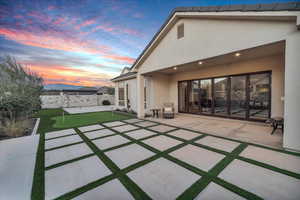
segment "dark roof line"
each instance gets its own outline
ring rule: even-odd
[[[300,11],[300,2],[289,2],[285,3],[281,3],[261,4],[235,4],[231,5],[215,6],[211,6],[189,7],[178,7],[172,10],[167,19],[162,25],[151,40],[146,46],[142,52],[135,61],[132,65],[130,69],[132,69],[148,48],[166,25],[176,12],[231,12],[235,11],[246,12],[257,11],[255,12],[272,11]]]
[[[113,81],[117,79],[129,77],[136,74],[136,72],[128,72],[124,74],[122,74],[110,80]]]

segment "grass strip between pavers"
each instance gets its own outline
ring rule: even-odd
[[[54,164],[44,168],[46,169],[44,170],[51,170],[51,169],[59,167],[67,164],[81,160],[95,155],[94,153],[90,153],[90,154],[85,155],[69,160],[64,161],[59,163]]]
[[[38,134],[40,135],[38,148],[36,156],[35,167],[32,189],[31,194],[31,199],[34,200],[44,200],[45,194],[45,173],[44,168],[45,158],[44,153],[45,139],[45,135],[43,134]]]
[[[87,191],[97,187],[117,177],[127,190],[132,194],[135,199],[151,199],[147,194],[126,175],[129,172],[147,164],[157,159],[162,157],[171,161],[201,176],[202,177],[179,196],[178,199],[192,199],[198,195],[210,182],[214,182],[219,185],[247,199],[263,199],[256,195],[223,180],[217,177],[234,159],[238,159],[259,166],[300,179],[300,175],[286,170],[280,169],[270,165],[246,158],[239,156],[239,155],[248,145],[252,145],[276,151],[299,156],[300,154],[272,148],[228,138],[218,136],[184,128],[180,128],[171,125],[148,120],[143,120],[146,121],[157,123],[148,127],[141,127],[135,130],[140,130],[145,129],[157,133],[157,134],[145,137],[137,140],[124,133],[126,133],[134,130],[127,131],[122,133],[113,129],[118,126],[108,127],[102,124],[102,126],[115,132],[114,134],[92,139],[88,138],[75,127],[74,127],[77,133],[107,167],[114,173],[65,194],[56,199],[67,199],[75,197]],[[169,153],[186,145],[191,144],[227,156],[216,165],[208,172],[202,170],[188,164],[169,155]],[[104,153],[105,152],[123,147],[135,143],[155,153],[156,154],[151,157],[136,163],[121,170]],[[40,142],[37,157],[33,188],[32,191],[32,199],[44,199],[44,154],[41,157],[41,151],[44,151],[44,134],[41,134]],[[208,146],[196,143],[194,142],[208,135],[214,137],[241,143],[238,147],[231,152],[227,152]],[[162,152],[144,143],[142,141],[160,135],[164,135],[182,142],[182,143],[175,146]],[[112,136],[113,135],[120,135],[130,140],[130,142],[109,148],[101,151],[92,141],[94,140]],[[165,134],[180,129],[187,130],[192,132],[199,133],[199,136],[190,140],[186,140],[172,135]],[[150,128],[159,125],[164,125],[177,128],[163,133],[150,129]],[[72,162],[83,159],[86,156],[83,156],[81,157],[53,165],[46,168],[48,170]],[[131,123],[124,121],[124,123],[133,125],[140,122]],[[88,157],[95,154],[85,155]],[[40,170],[41,162],[43,167]],[[42,184],[36,184],[36,182],[40,183],[43,182]],[[115,121],[123,121],[121,120],[112,120]]]

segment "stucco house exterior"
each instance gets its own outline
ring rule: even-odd
[[[285,148],[300,150],[300,2],[288,3],[216,6],[210,7],[182,7],[174,9],[166,21],[130,68],[124,68],[121,75],[111,80],[115,83],[116,99],[115,105],[121,108],[132,109],[138,113],[138,117],[143,118],[150,108],[162,107],[163,102],[174,102],[176,112],[188,113],[256,121],[264,121],[272,116],[280,116],[285,118],[285,126],[283,144]]]

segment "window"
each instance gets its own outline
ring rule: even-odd
[[[177,26],[177,39],[183,38],[184,36],[184,24],[181,24]]]
[[[118,91],[119,97],[118,101],[119,99],[119,106],[125,106],[125,96],[124,85],[125,84],[121,83],[119,85]]]

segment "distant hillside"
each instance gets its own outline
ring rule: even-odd
[[[45,85],[44,88],[46,90],[76,90],[82,88],[83,86],[68,85],[66,84],[47,84],[49,85]]]

